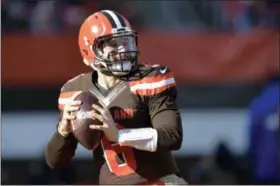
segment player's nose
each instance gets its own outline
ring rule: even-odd
[[[128,59],[128,57],[126,53],[128,51],[130,51],[124,47],[119,47],[117,51],[118,55],[115,56],[115,60],[124,60]]]
[[[128,57],[126,53],[124,52],[119,52],[118,55],[115,56],[115,60],[119,61],[124,60],[128,60]]]

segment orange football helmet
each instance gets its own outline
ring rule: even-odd
[[[128,20],[123,16],[116,12],[109,10],[103,10],[90,15],[82,24],[79,33],[79,46],[82,57],[85,64],[92,67],[94,70],[103,71],[109,71],[116,75],[126,75],[137,68],[137,61],[139,52],[137,42],[137,34],[132,28]],[[105,56],[102,48],[106,43],[113,39],[119,38],[129,37],[129,47],[125,51],[116,49]],[[118,58],[114,57],[118,54]]]

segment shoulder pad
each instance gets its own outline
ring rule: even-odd
[[[143,77],[147,77],[151,76],[162,75],[169,73],[171,73],[171,71],[167,66],[163,65],[156,64],[152,65],[148,65],[144,64],[146,65],[142,65],[139,67],[139,71],[143,74]]]
[[[62,86],[58,100],[58,107],[61,112],[64,108],[64,105],[72,100],[82,91],[76,88],[80,86],[79,85],[84,78],[82,77],[85,77],[86,73],[82,74],[81,74],[69,80]]]
[[[84,74],[78,74],[80,75],[76,76],[73,78],[69,80],[62,86],[61,91],[62,92],[73,91],[71,90],[73,86],[71,85],[78,83],[82,77],[86,75],[86,73],[82,73]]]
[[[150,74],[150,76],[152,76],[163,75],[172,73],[172,71],[167,66],[163,65],[158,65],[160,66],[155,66]]]
[[[149,67],[150,69],[144,77],[138,80],[132,81],[130,83],[130,88],[133,94],[143,95],[150,96],[158,94],[172,87],[176,86],[175,80],[172,72],[168,67],[163,65],[158,65],[160,66],[151,66]]]

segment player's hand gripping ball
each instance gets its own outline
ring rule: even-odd
[[[103,133],[102,131],[95,130],[91,130],[88,125],[102,125],[103,123],[96,119],[93,119],[91,112],[92,112],[92,104],[96,104],[101,106],[96,96],[89,91],[83,91],[74,98],[75,102],[76,101],[78,100],[82,102],[80,106],[80,108],[76,113],[76,118],[72,123],[72,130],[73,134],[80,144],[87,149],[91,150],[96,148],[100,143]]]

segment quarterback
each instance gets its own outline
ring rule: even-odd
[[[172,155],[171,151],[180,149],[183,137],[181,118],[175,102],[177,94],[176,85],[172,72],[168,67],[161,65],[145,65],[138,62],[139,51],[137,41],[137,35],[126,18],[118,13],[108,10],[102,10],[89,16],[82,24],[79,33],[79,47],[84,63],[92,68],[92,72],[81,74],[66,82],[62,87],[58,102],[61,114],[56,131],[46,146],[45,155],[48,165],[53,168],[63,166],[70,162],[74,155],[78,143],[71,131],[71,120],[75,120],[75,112],[79,109],[80,101],[73,101],[73,97],[77,91],[89,90],[104,103],[106,109],[96,105],[92,105],[92,117],[101,121],[104,125],[90,125],[90,130],[101,130],[104,134],[99,146],[92,151],[99,176],[98,180],[99,184],[149,184],[153,185],[176,184],[187,184],[182,178]]]

